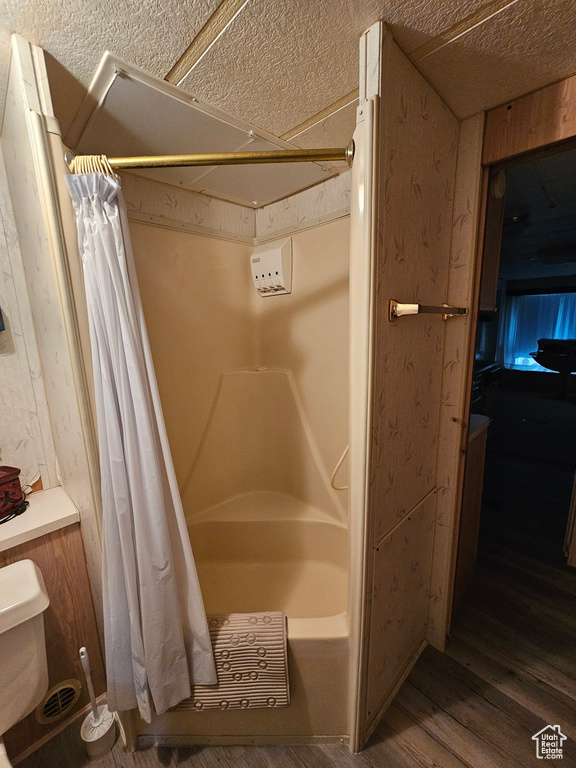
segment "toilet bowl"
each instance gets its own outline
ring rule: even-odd
[[[10,765],[2,741],[2,735],[29,713],[39,704],[48,688],[48,676],[44,628],[43,612],[50,604],[41,572],[32,560],[22,560],[0,569],[0,768],[6,768]]]

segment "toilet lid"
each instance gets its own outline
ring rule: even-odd
[[[43,612],[49,606],[49,601],[41,571],[32,560],[21,560],[0,569],[0,633],[5,632]]]

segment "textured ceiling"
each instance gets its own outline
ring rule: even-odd
[[[520,164],[508,169],[506,173],[505,217],[502,243],[500,276],[505,279],[517,279],[576,274],[576,150],[572,149]]]
[[[339,99],[358,85],[358,38],[378,18],[385,19],[405,49],[410,50],[419,46],[471,12],[479,4],[473,0],[458,0],[393,2],[382,0],[325,0],[321,1],[299,0],[274,4],[268,0],[251,0],[220,39],[180,84],[189,93],[278,135],[282,134]]]
[[[48,51],[48,68],[56,112],[65,133],[81,102],[105,49],[155,75],[177,84],[188,93],[276,136],[289,136],[290,142],[307,147],[327,143],[340,146],[348,143],[354,123],[354,92],[357,87],[358,37],[372,23],[380,18],[388,24],[397,40],[460,118],[499,104],[576,72],[576,56],[573,45],[575,0],[246,0],[121,0],[2,0],[0,7],[0,103],[4,97],[9,33],[16,32]]]
[[[189,3],[178,0],[124,0],[118,2],[103,0],[88,2],[84,0],[2,0],[0,7],[0,25],[2,29],[20,34],[31,42],[41,46],[55,58],[85,86],[89,85],[104,51],[108,49],[157,76],[164,77],[180,54],[200,31],[219,4],[221,0],[195,0]]]
[[[576,32],[576,3],[553,0],[523,0],[513,4],[430,55],[416,61],[418,67],[449,102],[453,110],[460,116],[466,116],[478,111],[479,106],[484,108],[494,106],[574,74],[576,67],[576,57],[574,43]]]

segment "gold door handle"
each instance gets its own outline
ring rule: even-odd
[[[389,305],[389,320],[393,321],[403,316],[429,313],[442,315],[442,319],[446,320],[451,317],[455,316],[468,314],[468,308],[456,307],[452,307],[446,304],[439,306],[426,305],[414,303],[410,304],[406,303],[401,303],[395,300],[390,300]]]

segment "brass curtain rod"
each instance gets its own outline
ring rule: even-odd
[[[144,168],[210,166],[266,163],[332,161],[345,161],[351,166],[354,154],[354,146],[352,141],[347,148],[306,149],[300,150],[280,150],[256,152],[241,152],[206,154],[170,155],[108,158],[108,162],[113,170]],[[76,157],[68,161],[68,166],[72,173],[76,172]]]

